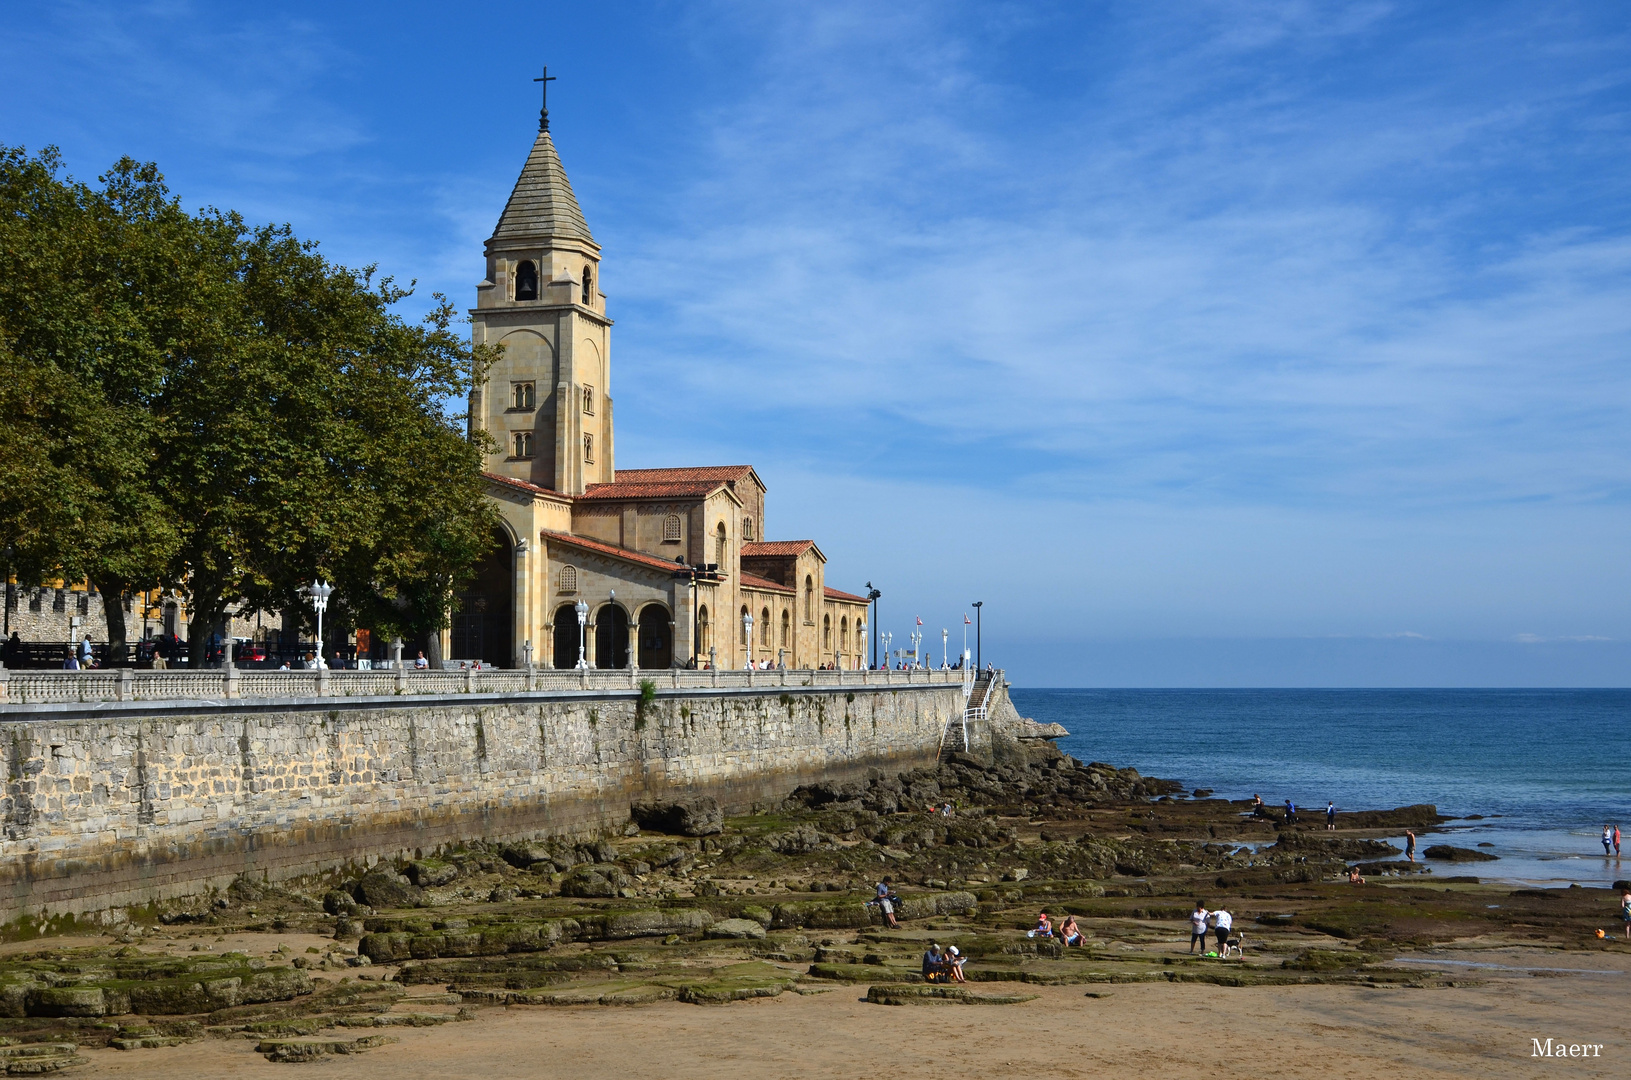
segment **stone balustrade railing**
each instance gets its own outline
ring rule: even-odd
[[[662,669],[494,669],[442,671],[376,669],[368,671],[273,671],[230,668],[146,670],[118,669],[74,671],[8,670],[0,666],[0,706],[130,701],[382,697],[400,695],[503,694],[542,692],[636,690],[647,679],[660,689],[815,687],[880,687],[962,683],[962,672],[954,670]]]

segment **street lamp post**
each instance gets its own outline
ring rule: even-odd
[[[923,637],[923,632],[919,629],[911,633],[909,637],[913,644],[912,654],[914,659],[913,667],[922,667],[921,658],[921,641]]]
[[[884,656],[886,667],[888,666],[890,651],[890,646],[892,643],[892,632],[884,632],[879,635],[882,639]]]
[[[753,668],[752,653],[753,642],[752,633],[754,622],[751,612],[744,611],[742,618],[746,659],[745,666],[748,670]]]
[[[946,628],[942,628],[942,670],[949,669],[949,661],[948,646],[949,632]]]
[[[588,668],[586,657],[586,627],[589,608],[586,602],[580,598],[574,606],[576,616],[580,631],[580,639],[579,658],[576,666],[580,671]]]
[[[981,636],[981,620],[983,601],[974,602],[972,606],[976,609],[976,669],[983,667],[983,655],[980,650]]]
[[[333,590],[332,586],[317,579],[305,591],[310,599],[317,617],[317,650],[319,666],[323,663],[324,640],[322,627],[324,614]]]
[[[873,587],[871,582],[866,582],[868,591],[866,595],[873,608],[873,618],[872,622],[874,626],[878,625],[877,615],[878,611],[878,602],[881,595],[881,591]],[[872,667],[876,670],[878,657],[877,640],[874,636],[872,652]],[[885,657],[887,662],[887,648],[885,648]]]

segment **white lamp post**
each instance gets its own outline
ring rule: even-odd
[[[329,600],[334,588],[318,579],[304,590],[310,599],[317,616],[317,651],[319,663],[323,661],[324,640],[322,630],[323,616],[328,605]]]
[[[913,648],[914,666],[918,667],[922,667],[920,646],[923,635],[922,630],[916,630],[909,636],[913,643]]]
[[[892,641],[892,632],[885,631],[880,634],[886,663],[885,664],[886,669],[890,668],[889,660]]]
[[[743,623],[746,658],[746,668],[750,669],[754,666],[751,657],[752,649],[752,632],[754,621],[751,612],[744,611],[742,618]]]
[[[574,607],[580,631],[580,640],[579,659],[577,665],[577,669],[587,669],[588,665],[586,658],[586,625],[589,608],[586,602],[580,599]]]
[[[948,650],[949,630],[943,627],[942,632],[942,670],[949,669],[949,654]]]

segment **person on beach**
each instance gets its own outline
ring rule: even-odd
[[[1326,829],[1333,832],[1336,828],[1336,810],[1333,802],[1329,800],[1326,812]]]
[[[1406,842],[1406,856],[1408,861],[1413,863],[1416,847],[1416,837],[1413,831],[1407,830],[1405,834]]]
[[[1618,826],[1616,823],[1613,833],[1613,845],[1615,858],[1619,858],[1621,851],[1621,834]]]
[[[1045,911],[1040,914],[1037,927],[1034,932],[1034,936],[1039,937],[1048,937],[1050,938],[1054,936],[1054,930],[1048,915]]]
[[[1349,868],[1348,875],[1348,880],[1351,885],[1361,885],[1365,884],[1365,879],[1360,875],[1359,867],[1356,865]]]
[[[1068,915],[1059,928],[1059,934],[1065,946],[1070,947],[1080,947],[1085,945],[1085,939],[1078,926],[1074,915]]]
[[[1604,850],[1605,858],[1613,854],[1613,828],[1609,823],[1604,824],[1602,836],[1602,843]]]
[[[1288,798],[1284,802],[1285,817],[1284,819],[1287,824],[1296,824],[1296,811],[1294,802]]]
[[[876,901],[888,926],[893,929],[899,929],[894,913],[892,884],[890,878],[884,878],[876,886]]]
[[[1227,910],[1219,909],[1212,913],[1215,929],[1215,934],[1218,956],[1226,955],[1226,948],[1232,926],[1232,916]]]
[[[944,981],[944,962],[939,944],[931,942],[929,948],[923,955],[921,963],[921,973],[926,983]]]
[[[1197,900],[1195,908],[1190,917],[1192,929],[1190,941],[1189,952],[1193,954],[1197,942],[1199,942],[1203,955],[1206,947],[1209,914],[1202,901]]]
[[[1268,812],[1264,803],[1260,795],[1254,793],[1252,815],[1255,818],[1263,818],[1268,816]]]
[[[962,955],[957,946],[950,946],[943,958],[943,962],[946,973],[950,976],[951,981],[962,983],[966,982],[963,972],[963,966],[966,961],[966,957]]]
[[[1631,889],[1622,890],[1620,914],[1625,927],[1627,940],[1631,942]]]

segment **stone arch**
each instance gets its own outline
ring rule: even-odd
[[[554,634],[553,666],[557,669],[571,669],[576,667],[579,658],[580,632],[574,604],[563,604],[558,607],[553,620]],[[587,655],[587,640],[583,644]]]
[[[714,562],[723,570],[728,564],[728,547],[729,543],[727,526],[724,521],[720,521],[717,525],[715,532],[715,557]]]
[[[784,607],[781,612],[779,645],[784,648],[790,646],[790,636],[791,620],[789,611]]]
[[[824,614],[822,621],[822,641],[823,657],[832,652],[832,622],[830,614]]]
[[[630,621],[628,611],[617,601],[608,601],[597,609],[594,615],[595,632],[595,667],[605,669],[628,668],[630,639]]]
[[[760,630],[760,642],[762,646],[767,648],[771,645],[772,622],[770,609],[766,606],[762,610],[759,620]]]
[[[816,612],[816,607],[813,576],[807,574],[804,583],[804,621],[814,625]]]
[[[699,665],[703,662],[712,643],[711,637],[710,614],[706,604],[699,606],[697,618],[697,631],[696,658]]]
[[[639,610],[637,624],[637,654],[638,666],[643,669],[664,669],[672,666],[673,653],[672,616],[665,604],[652,601]]]
[[[507,523],[501,518],[492,532],[489,550],[477,567],[474,579],[455,597],[451,639],[453,659],[477,660],[499,667],[513,667],[512,634],[515,534]]]

